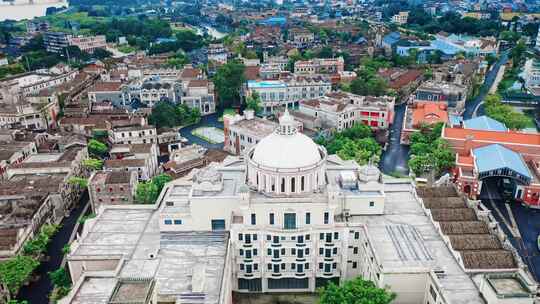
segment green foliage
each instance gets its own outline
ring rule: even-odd
[[[101,170],[103,167],[104,161],[99,159],[90,158],[88,159],[83,160],[82,165],[86,168],[92,170]]]
[[[69,254],[71,250],[71,248],[70,244],[65,244],[62,249],[62,253],[65,255]]]
[[[382,58],[377,58],[373,59],[365,57],[361,61],[359,71],[357,71],[358,77],[351,82],[350,87],[350,91],[355,94],[366,96],[378,96],[385,95],[388,89],[388,85],[386,81],[377,75],[378,69],[385,68],[392,66],[389,62]]]
[[[485,36],[497,36],[501,29],[501,25],[500,22],[492,20],[481,20],[469,17],[462,17],[458,12],[447,12],[441,17],[434,17],[429,15],[420,7],[414,7],[402,9],[400,10],[410,10],[407,27],[422,32],[434,34],[443,31],[456,34],[463,34]]]
[[[108,151],[108,149],[107,145],[95,139],[90,139],[89,143],[88,144],[88,152],[92,155],[98,157],[102,157],[106,155]]]
[[[67,182],[72,185],[75,185],[81,188],[86,188],[88,185],[88,179],[80,177],[73,176],[69,178]]]
[[[525,40],[520,40],[515,47],[511,50],[510,55],[513,65],[514,68],[520,67],[526,59],[526,55],[527,47],[524,41]]]
[[[451,149],[446,141],[440,138],[444,125],[441,123],[429,126],[422,126],[420,131],[413,133],[410,137],[410,153],[411,157],[408,163],[410,169],[416,176],[420,176],[425,173],[435,169],[435,173],[439,175],[451,168],[455,165],[455,154]]]
[[[59,225],[44,225],[41,229],[39,233],[30,240],[26,242],[23,248],[23,254],[35,257],[41,254],[46,251],[47,246],[50,241],[51,237],[56,233],[59,228]]]
[[[242,63],[236,60],[233,60],[219,67],[214,78],[214,83],[221,102],[222,109],[236,104],[237,106],[240,99],[240,91],[241,87],[245,82],[245,74],[244,76],[245,67]]]
[[[252,110],[256,113],[259,113],[261,109],[261,101],[260,97],[257,92],[253,92],[253,94],[252,95],[247,97],[246,100],[246,109],[248,109]]]
[[[139,183],[137,186],[135,198],[135,202],[141,204],[154,204],[157,200],[161,191],[166,183],[172,180],[171,176],[164,174],[156,176],[151,180],[146,182]]]
[[[396,294],[385,289],[379,288],[371,281],[365,280],[360,277],[352,280],[345,281],[340,287],[332,282],[325,287],[319,289],[319,294],[320,298],[319,303],[324,304],[389,304],[396,298]]]
[[[157,103],[152,110],[152,112],[149,118],[149,122],[159,128],[164,127],[176,127],[191,124],[197,122],[200,118],[201,115],[199,110],[195,108],[191,109],[184,104],[176,106],[168,102],[163,101]]]
[[[0,79],[1,79],[8,76],[19,74],[25,72],[25,70],[21,63],[13,63],[15,64],[10,64],[5,66],[1,66],[0,69]]]
[[[336,154],[345,160],[349,160],[353,159],[362,165],[367,163],[372,159],[376,164],[380,159],[382,151],[380,146],[373,137],[373,133],[369,127],[360,123],[356,123],[353,127],[336,134],[335,136],[330,139],[319,139],[317,142],[322,145],[325,146],[329,154]]]
[[[21,287],[25,283],[36,268],[38,267],[39,263],[34,257],[23,255],[18,255],[14,257],[0,263],[0,281],[2,285],[8,290],[11,295],[16,295]]]
[[[190,62],[189,59],[184,52],[179,51],[172,57],[168,59],[167,60],[167,66],[172,67],[178,68],[182,68],[182,67]]]
[[[60,287],[70,287],[71,285],[71,280],[69,276],[69,274],[64,267],[61,267],[54,271],[50,272],[48,274],[51,281],[55,286]]]
[[[525,128],[529,124],[529,120],[525,114],[516,111],[509,105],[502,103],[500,95],[495,95],[491,94],[486,97],[484,101],[484,106],[486,115],[496,120],[505,124],[508,128],[516,130],[520,130]]]

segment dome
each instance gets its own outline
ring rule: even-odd
[[[296,123],[287,109],[280,119],[280,126],[275,132],[264,138],[255,146],[252,158],[253,161],[260,165],[272,168],[283,169],[288,169],[301,168],[315,165],[321,161],[322,157],[318,147],[311,138],[298,132],[296,127]]]
[[[273,168],[282,168],[286,169],[306,167],[316,165],[322,159],[317,145],[310,138],[305,135],[300,133],[296,133],[292,135],[283,135],[275,132],[264,138],[256,145],[252,158],[253,161],[260,165]]]

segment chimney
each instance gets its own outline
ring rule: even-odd
[[[254,118],[255,113],[254,110],[250,109],[246,109],[245,111],[244,109],[244,115],[246,120],[250,120]]]

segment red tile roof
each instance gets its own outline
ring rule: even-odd
[[[498,131],[492,131],[478,130],[459,128],[449,128],[445,128],[443,133],[443,137],[446,138],[460,139],[465,140],[466,137],[470,135],[475,140],[497,143],[506,144],[504,143],[513,144],[521,144],[536,145],[540,146],[540,134],[525,133],[513,131],[502,132]]]
[[[422,103],[417,103],[413,109],[413,126],[418,126],[423,123],[430,124],[441,122],[448,122],[448,118],[447,105],[443,103],[437,102],[420,102]]]
[[[120,89],[122,85],[122,83],[118,82],[97,82],[90,91],[97,92],[107,92],[120,91]]]

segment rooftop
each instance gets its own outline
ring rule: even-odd
[[[474,118],[462,121],[464,128],[469,129],[479,130],[492,131],[497,131],[502,132],[509,131],[505,124],[498,121],[487,116],[480,116]]]

